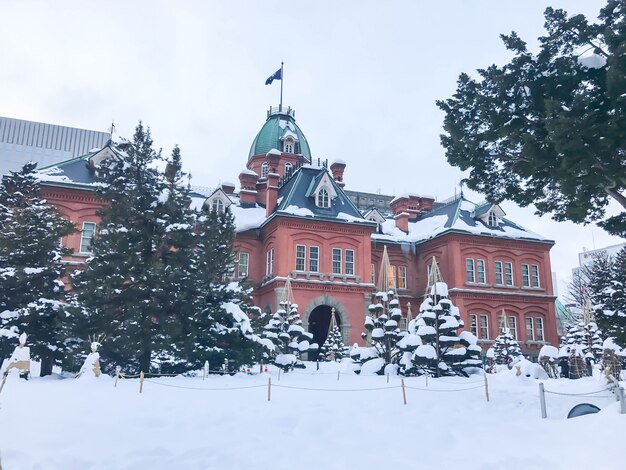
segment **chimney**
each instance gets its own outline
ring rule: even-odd
[[[394,214],[395,223],[396,227],[403,231],[403,232],[408,233],[408,224],[410,216],[411,215],[407,212],[401,212],[395,215]]]
[[[265,194],[266,198],[266,216],[269,217],[276,207],[278,198],[278,185],[280,176],[278,173],[270,172],[267,178],[267,189]]]
[[[411,216],[415,217],[415,214],[411,213],[410,207],[414,207],[410,195],[402,195],[393,199],[390,203],[390,207],[394,216],[395,222],[396,227],[408,234],[408,221]]]
[[[259,176],[254,172],[250,170],[245,170],[240,173],[239,177],[240,183],[240,202],[245,205],[255,205],[257,196],[256,186],[256,182]]]
[[[233,194],[235,189],[235,185],[233,183],[227,182],[225,182],[221,184],[221,189],[227,194]]]
[[[345,187],[345,184],[343,180],[343,175],[346,165],[343,160],[336,160],[331,164],[330,168],[333,178],[341,188]]]

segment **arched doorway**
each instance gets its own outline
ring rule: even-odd
[[[317,343],[320,348],[324,343],[328,335],[331,319],[331,315],[332,307],[327,305],[319,305],[312,310],[308,319],[308,331],[313,334],[313,343]],[[309,360],[317,360],[318,353],[311,353],[309,355]],[[338,326],[341,326],[341,320],[340,315],[336,314],[335,316]]]

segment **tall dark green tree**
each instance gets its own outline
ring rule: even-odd
[[[64,339],[61,334],[64,318],[65,289],[61,278],[65,273],[60,256],[70,252],[61,246],[61,238],[75,231],[73,224],[62,216],[57,209],[41,198],[35,163],[26,163],[19,172],[12,172],[4,177],[0,185],[0,357],[7,357],[11,349],[19,344],[17,338],[23,332],[27,333],[32,356],[41,361],[41,376],[50,375],[54,362],[59,363],[65,349]]]
[[[610,273],[610,281],[602,288],[598,285],[593,285],[592,297],[591,297],[595,312],[597,325],[602,329],[606,336],[611,336],[622,348],[626,347],[626,249],[622,249],[615,257],[612,261],[612,269]]]
[[[506,48],[515,55],[508,64],[478,70],[478,80],[462,73],[453,97],[436,103],[445,112],[444,127],[446,132],[441,138],[449,163],[470,172],[466,180],[469,187],[485,194],[493,201],[509,199],[523,206],[534,204],[540,214],[552,212],[554,219],[585,223],[603,219],[608,201],[613,199],[626,208],[626,61],[626,0],[609,0],[600,13],[598,23],[590,23],[580,14],[568,18],[565,11],[551,8],[545,10],[546,36],[541,37],[539,53],[533,54],[515,32],[501,36]],[[608,232],[626,235],[626,211],[599,222]]]

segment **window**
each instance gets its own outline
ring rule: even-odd
[[[319,272],[319,247],[315,246],[311,246],[309,249],[309,271],[314,272]]]
[[[266,276],[272,276],[273,274],[274,251],[272,247],[271,249],[266,252]]]
[[[427,266],[427,275],[430,280],[431,275],[432,265],[432,260]],[[439,263],[440,262],[436,261],[437,268],[439,268]]]
[[[544,333],[543,318],[539,317],[537,317],[533,320],[535,320],[535,339],[538,341],[544,341]]]
[[[407,287],[407,270],[406,266],[399,266],[398,287],[400,289],[406,289]]]
[[[92,222],[83,222],[80,245],[80,253],[90,253],[92,252],[91,248],[94,236],[95,235],[96,223]]]
[[[248,275],[249,258],[249,254],[247,253],[243,252],[239,254],[238,267],[238,277],[247,277]]]
[[[530,287],[530,272],[529,265],[527,264],[522,264],[522,283],[523,287]]]
[[[506,285],[509,286],[513,286],[513,267],[511,262],[506,262],[505,265],[505,277]]]
[[[291,175],[293,168],[292,164],[290,162],[286,162],[285,165],[285,169],[284,176],[287,177]]]
[[[320,189],[317,195],[317,206],[320,207],[325,208],[329,208],[330,206],[330,200],[328,192],[325,188],[321,188],[323,189]]]
[[[540,288],[539,271],[539,266],[537,265],[532,265],[531,268],[531,275],[532,287]]]
[[[488,225],[491,226],[495,227],[498,226],[498,218],[494,212],[493,211],[489,213],[488,221]]]
[[[513,338],[517,340],[518,339],[517,332],[517,326],[516,317],[511,316],[507,316],[508,327]],[[499,321],[501,328],[504,326],[504,321],[502,316],[499,316]]]
[[[477,317],[477,315],[473,314],[469,314],[470,320],[470,332],[476,336],[478,337]]]
[[[306,246],[304,245],[296,245],[296,262],[295,267],[296,271],[305,271],[306,261]]]
[[[371,266],[371,281],[374,285],[375,283],[375,279],[376,267],[374,263],[372,263]]]
[[[387,276],[387,288],[390,289],[395,289],[397,286],[396,282],[397,276],[397,267],[392,265],[390,265],[388,269]]]
[[[332,270],[333,274],[340,274],[342,273],[341,268],[342,270],[342,256],[341,249],[336,248],[332,248]]]
[[[529,341],[533,341],[535,340],[534,327],[533,318],[530,317],[526,317],[525,322],[526,320],[526,332],[527,340]]]
[[[268,175],[268,163],[266,162],[264,162],[261,167],[261,176],[262,178],[266,178]]]
[[[475,281],[474,261],[475,260],[467,258],[466,261],[467,281],[472,283],[476,282]]]
[[[489,339],[489,329],[488,316],[486,315],[480,315],[480,335],[479,337],[483,339]]]
[[[496,285],[503,285],[503,266],[501,261],[496,261],[495,263],[495,267]]]
[[[347,249],[346,251],[345,249],[345,274],[350,275],[354,275],[355,273],[355,255],[354,250]]]
[[[286,139],[284,142],[284,152],[287,153],[294,153],[294,141],[290,139]]]
[[[212,210],[218,213],[223,213],[224,211],[224,204],[222,200],[217,198],[213,200],[212,205]]]
[[[485,261],[480,259],[478,259],[477,261],[476,259],[477,277],[477,282],[479,283],[483,283],[483,285],[486,281],[485,270]]]

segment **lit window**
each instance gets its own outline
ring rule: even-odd
[[[92,222],[83,222],[83,226],[81,235],[80,248],[80,253],[91,253],[92,251],[91,247],[95,233],[96,223]]]
[[[407,287],[407,275],[406,266],[399,266],[398,289],[406,289]]]
[[[485,339],[489,339],[489,329],[488,316],[486,315],[480,315],[480,338]]]
[[[388,274],[387,272],[388,280],[388,289],[394,289],[398,286],[396,285],[397,273],[397,267],[395,266],[390,265],[388,269]]]
[[[535,337],[537,341],[544,341],[544,331],[543,318],[537,317],[535,319]]]
[[[296,271],[303,271],[305,270],[306,260],[306,246],[304,245],[296,245],[296,265],[295,267]]]
[[[336,248],[332,248],[332,270],[333,274],[340,274],[342,273],[341,268],[342,270],[342,256],[341,249]]]
[[[320,207],[325,208],[329,208],[330,206],[330,200],[328,192],[325,188],[323,188],[319,190],[317,197],[317,206]]]
[[[475,282],[474,260],[475,259],[469,259],[469,257],[466,261],[467,281],[473,283]]]
[[[536,288],[540,287],[539,273],[539,269],[538,265],[532,265],[531,268],[531,275],[532,287],[536,287]]]
[[[496,261],[495,263],[495,267],[496,285],[503,285],[503,266],[501,261]]]
[[[311,246],[309,249],[309,271],[314,272],[319,272],[319,247],[315,246]]]
[[[350,250],[348,249],[346,250],[345,251],[345,274],[350,275],[354,275],[355,273],[355,259],[354,250]]]
[[[223,213],[224,211],[224,204],[222,200],[220,199],[214,199],[212,203],[212,210],[218,213]]]
[[[483,285],[486,281],[485,270],[485,261],[480,259],[478,259],[477,261],[476,259],[477,277],[477,282],[479,283],[483,283]]]
[[[509,286],[513,286],[513,267],[511,262],[506,262],[505,265],[505,277],[506,285]]]
[[[493,211],[489,213],[488,221],[488,225],[491,226],[495,227],[498,226],[499,220],[498,222],[498,218],[494,212]]]
[[[266,252],[266,276],[272,276],[273,274],[274,251],[274,249],[273,248]]]
[[[285,165],[285,177],[287,177],[291,175],[293,168],[292,164],[290,162],[286,162]]]
[[[238,267],[238,277],[242,278],[243,277],[248,277],[249,255],[250,254],[243,252],[239,254]]]
[[[266,162],[264,162],[261,167],[261,176],[262,178],[266,178],[268,175],[268,163]]]
[[[470,332],[476,336],[478,336],[477,317],[478,316],[474,314],[470,314]]]
[[[530,317],[526,317],[525,322],[526,320],[526,332],[527,340],[529,341],[533,341],[535,340],[534,327],[533,318]]]

